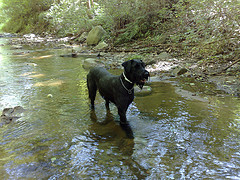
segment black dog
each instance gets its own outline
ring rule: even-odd
[[[138,60],[134,59],[135,60],[130,60],[123,63],[124,71],[120,76],[116,76],[111,74],[105,69],[101,67],[96,67],[90,70],[89,74],[87,76],[87,83],[89,95],[91,102],[91,106],[94,110],[94,102],[96,95],[97,88],[101,95],[106,101],[106,107],[109,111],[109,102],[113,102],[117,106],[121,124],[128,124],[126,118],[126,112],[129,106],[132,102],[134,98],[134,84],[138,85],[141,89],[150,76],[148,71],[145,69],[145,65],[142,60]]]

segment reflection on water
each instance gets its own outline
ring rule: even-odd
[[[88,71],[82,67],[83,58],[60,58],[59,54],[64,50],[29,51],[25,56],[15,56],[9,46],[0,46],[0,110],[9,107],[21,106],[26,109],[19,119],[0,128],[0,161],[0,178],[5,179],[90,179],[188,179],[240,179],[239,131],[240,115],[240,99],[229,97],[209,97],[209,103],[188,100],[176,94],[173,86],[167,83],[151,83],[153,92],[150,96],[137,97],[127,112],[127,117],[130,122],[130,126],[120,127],[116,106],[110,105],[111,113],[105,111],[105,103],[101,97],[97,95],[95,112],[90,110],[86,85],[86,75]]]

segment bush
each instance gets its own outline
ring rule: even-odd
[[[176,4],[177,14],[178,18],[176,19],[179,25],[177,29],[176,34],[181,34],[187,51],[191,55],[196,55],[200,58],[205,58],[217,56],[222,59],[231,59],[235,56],[239,56],[237,50],[239,51],[239,35],[240,31],[239,16],[240,3],[236,0],[217,0],[219,1],[212,0],[204,1],[206,0],[194,1],[180,1]],[[228,56],[231,52],[232,57]],[[175,38],[178,35],[174,35]]]
[[[46,14],[46,18],[55,29],[55,33],[56,33],[61,36],[69,35],[88,30],[90,30],[92,26],[91,18],[92,20],[91,14],[92,14],[91,10],[87,7],[85,2],[81,1],[69,0],[65,0],[64,2],[60,3],[54,3]]]
[[[110,24],[107,26],[112,33],[115,38],[115,43],[118,44],[130,41],[136,39],[146,37],[155,33],[160,29],[166,29],[164,28],[159,28],[160,25],[170,19],[169,15],[171,10],[172,4],[175,1],[162,0],[164,1],[153,0],[147,1],[141,0],[137,1],[133,0],[129,1],[130,0],[116,0],[106,1],[100,1],[103,5],[105,14],[104,13],[105,20],[105,24]]]
[[[33,0],[35,1],[29,0],[21,0],[23,1],[15,0],[2,0],[2,4],[1,11],[2,11],[1,15],[4,23],[3,30],[7,32],[14,33],[20,33],[18,32],[25,33],[29,33],[33,31],[36,29],[38,22],[38,16],[40,13],[49,9],[51,2],[51,0],[45,1],[47,0]]]

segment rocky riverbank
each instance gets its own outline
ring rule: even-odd
[[[158,47],[158,50],[154,49],[152,50],[139,45],[134,44],[118,47],[111,47],[104,43],[104,46],[100,48],[96,48],[96,46],[91,46],[87,45],[86,40],[87,38],[81,40],[81,43],[77,42],[75,37],[67,37],[63,38],[51,37],[41,37],[34,34],[30,34],[19,37],[14,36],[16,35],[5,34],[1,34],[0,37],[9,38],[9,45],[16,49],[21,49],[25,45],[36,48],[37,47],[60,49],[69,49],[69,54],[64,54],[60,56],[64,57],[75,58],[79,56],[85,56],[89,57],[84,62],[84,67],[89,68],[93,66],[104,66],[109,69],[116,69],[121,68],[121,64],[126,60],[136,58],[141,58],[145,63],[146,61],[147,69],[150,71],[154,81],[173,81],[178,83],[183,88],[192,91],[193,97],[197,94],[204,94],[219,95],[228,94],[239,97],[240,95],[240,65],[239,60],[220,62],[210,62],[202,60],[189,58],[185,56],[178,56],[178,52],[168,52],[171,51],[165,48]],[[4,44],[0,45],[4,47]]]

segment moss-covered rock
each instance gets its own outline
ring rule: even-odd
[[[93,28],[89,33],[87,37],[87,40],[86,41],[88,46],[97,45],[101,40],[106,33],[106,32],[101,26],[97,26]]]

